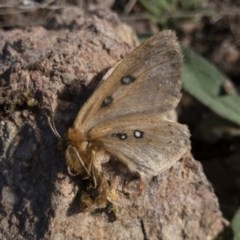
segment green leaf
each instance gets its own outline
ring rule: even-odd
[[[144,7],[149,14],[146,15],[151,19],[151,21],[163,24],[164,25],[170,16],[175,14],[174,13],[176,12],[177,4],[177,0],[139,0],[140,4]]]
[[[187,91],[197,99],[217,114],[223,118],[231,121],[239,125],[240,125],[240,97],[236,94],[223,94],[222,91],[224,89],[223,85],[227,78],[222,74],[212,65],[208,62],[202,57],[198,55],[188,48],[184,48],[183,50],[185,61],[182,78],[183,82],[183,88]]]
[[[232,220],[231,225],[234,235],[234,240],[240,240],[240,208],[236,213]]]

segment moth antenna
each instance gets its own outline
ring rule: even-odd
[[[62,142],[62,138],[58,131],[57,130],[53,119],[48,116],[47,115],[48,123],[51,129],[54,134],[58,139],[61,143]]]
[[[57,131],[54,120],[54,112],[52,106],[51,102],[50,104],[50,99],[48,98],[49,103],[51,110],[51,117],[47,116],[48,123],[51,129],[54,134],[58,139],[61,143],[62,142],[62,138],[58,131]]]

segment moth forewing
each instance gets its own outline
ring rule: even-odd
[[[182,62],[182,55],[174,32],[169,30],[158,33],[135,49],[117,65],[106,81],[102,82],[95,92],[84,105],[78,114],[74,124],[74,128],[86,132],[96,125],[107,120],[125,115],[156,111],[161,112],[168,111],[175,108],[180,98],[180,81]]]

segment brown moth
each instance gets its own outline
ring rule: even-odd
[[[99,154],[103,152],[120,160],[132,171],[138,172],[142,178],[147,178],[158,175],[172,166],[176,161],[180,159],[189,147],[189,132],[186,126],[169,120],[165,117],[176,107],[180,99],[181,82],[182,54],[174,32],[167,30],[159,33],[149,39],[135,49],[117,65],[105,81],[103,81],[97,89],[83,106],[79,112],[72,127],[68,132],[68,146],[66,150],[66,158],[69,170],[72,175],[80,175],[84,178],[88,178],[92,180],[92,189],[98,189],[100,195],[106,192],[107,185],[101,180],[103,176]]]

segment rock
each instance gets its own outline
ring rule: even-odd
[[[2,50],[1,79],[5,85],[0,87],[1,97],[0,105],[5,109],[1,115],[2,119],[1,128],[0,144],[1,148],[0,171],[1,209],[0,213],[1,223],[1,232],[5,232],[17,239],[155,239],[214,239],[224,228],[228,224],[221,215],[217,199],[211,186],[207,180],[199,163],[193,159],[188,152],[173,168],[150,181],[139,196],[130,195],[123,193],[121,184],[124,180],[125,175],[111,170],[111,165],[117,164],[112,160],[104,168],[106,172],[112,178],[112,184],[117,186],[116,201],[106,207],[83,212],[71,210],[76,206],[80,187],[78,178],[69,178],[64,156],[58,148],[58,140],[50,129],[47,118],[51,118],[53,112],[55,125],[61,136],[64,136],[71,125],[80,107],[109,68],[114,66],[123,56],[137,45],[136,37],[131,29],[120,22],[118,18],[112,13],[106,15],[102,14],[86,16],[80,15],[81,21],[75,21],[73,29],[47,30],[42,27],[32,27],[24,30],[18,29],[0,33],[1,39],[0,46]],[[11,124],[14,130],[10,130]]]

